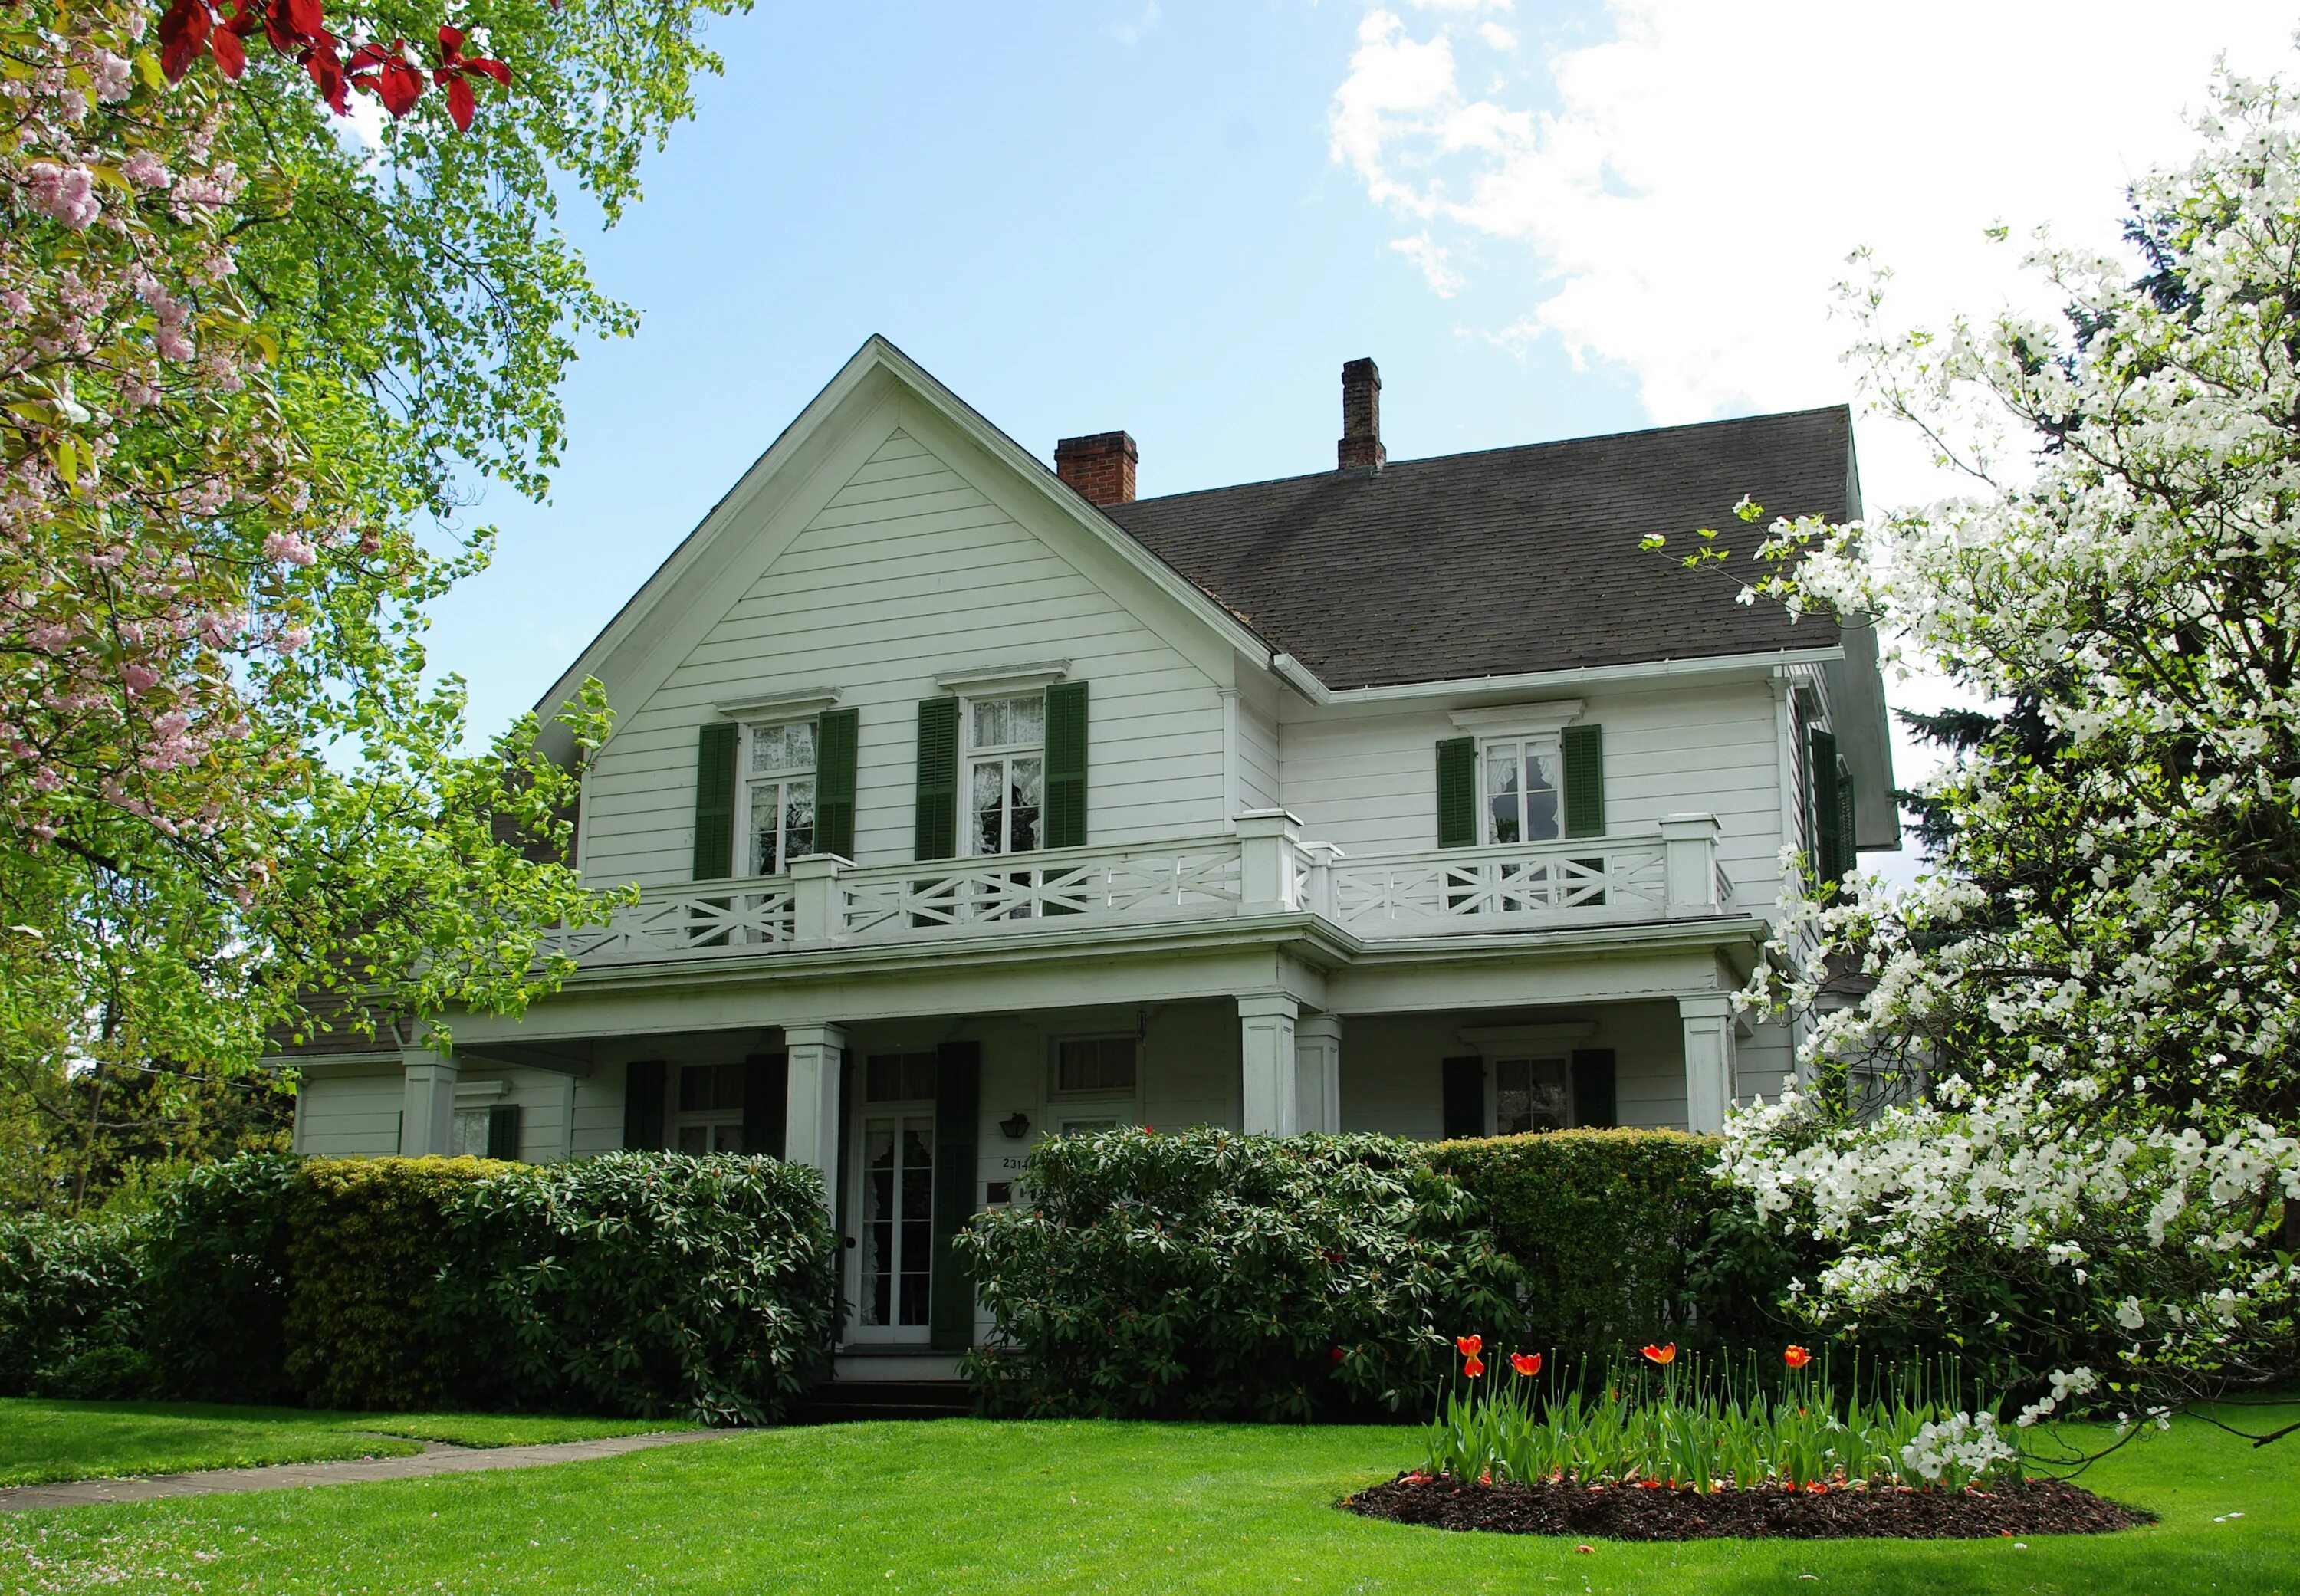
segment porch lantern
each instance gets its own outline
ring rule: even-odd
[[[1031,1123],[1026,1113],[1021,1110],[1016,1110],[1000,1123],[1000,1129],[1008,1139],[1019,1141],[1027,1135]]]

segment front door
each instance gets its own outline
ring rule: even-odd
[[[933,1053],[873,1056],[865,1062],[857,1165],[855,1318],[852,1339],[858,1342],[924,1342],[929,1328],[936,1120],[933,1101]]]

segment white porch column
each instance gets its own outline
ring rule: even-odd
[[[837,939],[843,927],[837,877],[842,869],[853,868],[852,861],[835,854],[808,854],[792,861],[789,868],[793,886],[793,932],[795,942],[803,946],[822,946]]]
[[[456,1090],[460,1074],[459,1064],[451,1057],[444,1059],[428,1048],[403,1049],[404,1092],[399,1152],[404,1156],[446,1155],[453,1151],[454,1120]]]
[[[1678,999],[1682,1029],[1688,1131],[1711,1134],[1722,1129],[1727,1110],[1734,1097],[1735,1031],[1729,996],[1721,993]]]
[[[785,1160],[811,1165],[821,1174],[826,1201],[836,1210],[841,1063],[846,1038],[843,1028],[834,1024],[799,1024],[782,1027],[788,1061]]]
[[[1238,1000],[1241,1027],[1243,1130],[1250,1134],[1292,1135],[1301,1127],[1296,1095],[1297,1069],[1296,1032],[1299,1006],[1296,999],[1284,993],[1241,994]]]
[[[1320,1014],[1298,1018],[1295,1027],[1298,1129],[1336,1134],[1340,1130],[1338,1071],[1342,1024],[1338,1015]]]

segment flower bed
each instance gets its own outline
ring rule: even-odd
[[[2154,1516],[2059,1482],[2028,1482],[1993,1492],[1860,1486],[1817,1492],[1772,1485],[1701,1491],[1631,1485],[1590,1486],[1555,1481],[1529,1485],[1508,1481],[1477,1486],[1412,1473],[1352,1496],[1343,1504],[1357,1513],[1390,1521],[1445,1529],[1638,1541],[1713,1538],[1986,1538],[2023,1534],[2106,1533],[2154,1521]]]
[[[1440,1527],[1634,1539],[1681,1539],[1723,1535],[1964,1537],[2031,1533],[2088,1533],[2125,1528],[2146,1518],[2070,1485],[2026,1480],[2021,1451],[1997,1426],[1991,1405],[1968,1395],[1953,1363],[1854,1369],[1840,1387],[1825,1359],[1791,1345],[1776,1367],[1680,1359],[1676,1344],[1647,1345],[1626,1366],[1610,1366],[1600,1379],[1568,1378],[1540,1354],[1513,1352],[1490,1378],[1480,1337],[1462,1336],[1456,1384],[1427,1429],[1423,1465],[1346,1502],[1368,1516]]]

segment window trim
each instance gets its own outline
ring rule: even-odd
[[[1560,727],[1558,731],[1496,731],[1477,734],[1474,773],[1479,835],[1478,846],[1531,846],[1540,843],[1562,842],[1568,838],[1565,797],[1564,759]],[[1558,775],[1557,782],[1550,790],[1554,796],[1557,824],[1556,835],[1537,839],[1522,836],[1514,844],[1499,843],[1493,835],[1492,794],[1488,784],[1489,747],[1502,743],[1518,745],[1544,744],[1554,754]],[[1519,795],[1521,806],[1525,792],[1521,786]],[[1522,808],[1520,825],[1523,829]]]
[[[669,1151],[678,1151],[681,1131],[690,1126],[707,1126],[714,1133],[709,1139],[715,1143],[717,1126],[731,1123],[735,1132],[736,1151],[742,1151],[744,1116],[739,1073],[736,1106],[685,1111],[679,1107],[685,1072],[691,1069],[713,1070],[730,1068],[739,1072],[743,1066],[738,1062],[723,1060],[716,1062],[678,1062],[666,1071],[668,1097],[664,1141]]]
[[[813,785],[817,827],[820,824],[821,779],[821,729],[819,714],[757,717],[740,721],[737,757],[737,841],[745,868],[738,875],[743,878],[758,878],[751,867],[755,860],[752,817],[754,787],[803,777]],[[754,738],[764,730],[803,725],[813,727],[813,759],[806,769],[760,774],[754,769]],[[787,843],[787,835],[779,819],[778,825],[779,847]],[[790,859],[784,857],[779,875],[788,875]]]
[[[1557,1065],[1563,1080],[1565,1118],[1559,1129],[1571,1129],[1579,1121],[1579,1106],[1575,1100],[1571,1050],[1556,1055],[1529,1048],[1504,1048],[1489,1052],[1486,1057],[1484,1115],[1488,1136],[1521,1134],[1503,1131],[1498,1123],[1499,1068],[1504,1064]]]

